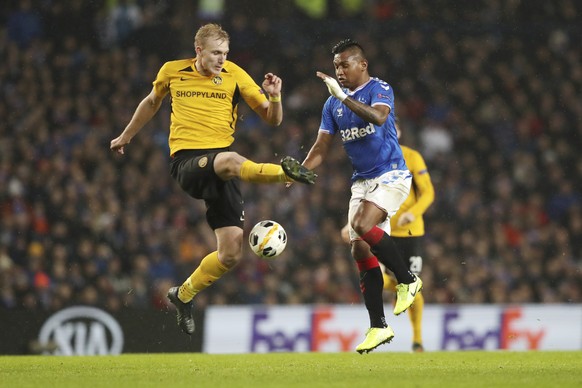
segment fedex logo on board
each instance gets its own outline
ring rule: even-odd
[[[262,311],[255,311],[252,318],[252,329],[250,349],[253,352],[284,352],[311,351],[315,352],[328,351],[351,351],[355,340],[359,334],[356,330],[350,331],[333,327],[333,322],[336,318],[333,308],[316,308],[311,313],[309,317],[302,322],[301,326],[292,330],[283,330],[281,325],[273,325],[271,314],[268,310]]]
[[[475,323],[475,317],[471,317],[472,325],[467,325],[464,321],[464,315],[470,314],[465,310],[450,310],[445,312],[443,316],[443,329],[441,349],[446,350],[504,349],[514,349],[518,348],[530,350],[535,350],[539,349],[542,341],[546,334],[546,328],[533,328],[529,326],[523,327],[523,308],[516,307],[503,309],[498,317],[489,323],[487,317],[479,321],[483,324],[478,326]]]

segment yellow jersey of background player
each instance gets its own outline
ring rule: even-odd
[[[413,176],[412,184],[409,195],[397,212],[391,219],[391,237],[416,237],[425,235],[423,214],[434,201],[434,190],[426,164],[424,160],[419,152],[406,146],[401,146],[403,155],[409,170]],[[404,224],[400,221],[402,213],[410,213],[415,217],[411,222]]]
[[[413,177],[409,195],[397,212],[391,219],[391,234],[393,241],[404,260],[408,263],[410,271],[418,276],[421,272],[423,265],[423,251],[422,237],[425,233],[423,214],[434,200],[434,190],[426,164],[420,153],[413,149],[401,145],[402,150],[407,166]],[[422,335],[422,319],[424,307],[424,296],[420,292],[415,299],[414,303],[408,310],[413,333],[412,338],[412,349],[415,353],[424,351]],[[384,272],[384,289],[395,291],[395,281]]]
[[[182,149],[209,149],[230,147],[234,140],[234,134],[237,117],[237,107],[241,96],[253,110],[267,100],[262,90],[244,70],[232,62],[226,60],[220,74],[208,76],[201,75],[195,68],[196,59],[191,58],[167,62],[161,67],[153,84],[155,93],[160,97],[164,97],[169,92],[171,96],[171,121],[169,139],[170,153],[173,154]]]

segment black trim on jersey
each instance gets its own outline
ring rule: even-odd
[[[240,98],[240,90],[238,84],[236,84],[232,99],[232,111],[231,109],[232,117],[232,121],[233,125],[232,129],[234,129],[234,124],[235,122],[234,117],[234,113],[237,106],[239,102]]]
[[[179,72],[194,72],[194,71],[191,66],[187,66],[189,67],[179,70]]]
[[[414,191],[415,200],[417,201],[419,196],[418,190],[418,186],[415,180],[413,175],[412,182],[412,188]]]
[[[414,174],[412,177],[411,190],[414,194],[415,200],[415,202],[417,202],[419,197],[418,184],[417,186],[416,181],[414,178]],[[412,233],[410,229],[408,229],[408,236],[413,237]]]

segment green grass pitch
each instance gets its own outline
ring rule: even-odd
[[[582,352],[487,352],[466,351],[462,352],[428,352],[420,354],[402,353],[373,353],[362,355],[355,353],[285,353],[235,355],[181,354],[127,354],[116,356],[56,357],[42,356],[0,356],[0,387],[105,387],[109,388],[120,387],[230,387],[398,387],[582,387]]]

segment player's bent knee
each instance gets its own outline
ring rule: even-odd
[[[219,258],[222,264],[228,268],[231,268],[235,266],[241,261],[242,257],[242,244],[239,244],[236,240],[231,243],[225,246],[220,246],[218,252]]]
[[[214,162],[214,170],[218,176],[225,180],[234,178],[239,176],[242,163],[247,159],[235,152],[229,152],[222,152],[216,155]]]
[[[218,247],[218,257],[222,264],[228,268],[232,268],[241,260],[243,251],[243,232],[242,228],[236,227],[224,227],[216,230],[215,232],[217,237]]]
[[[354,220],[351,225],[354,230],[359,236],[363,236],[365,234],[371,229],[372,229],[374,225],[369,222],[367,222],[364,220]]]
[[[221,257],[219,256],[222,264],[229,269],[234,267],[241,261],[242,255],[243,254],[237,255],[232,255],[226,254]]]
[[[363,241],[359,240],[356,240],[352,245],[352,257],[356,260],[360,260],[368,258],[372,256],[373,256],[373,254],[370,250],[369,245]]]

